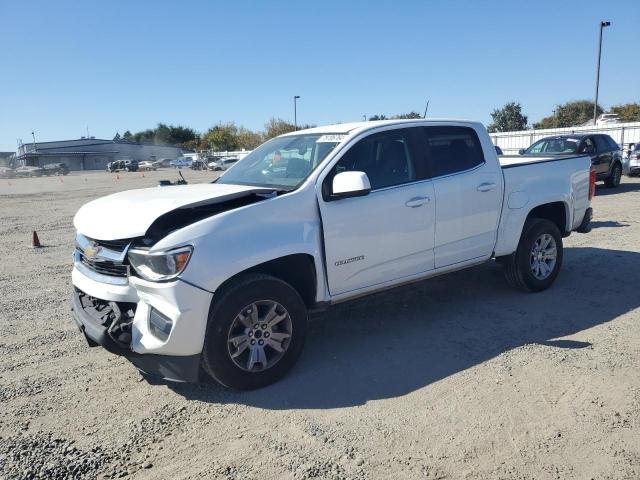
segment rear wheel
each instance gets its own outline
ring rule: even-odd
[[[307,317],[306,306],[297,291],[287,283],[274,277],[260,274],[250,274],[242,277],[226,288],[214,302],[210,310],[208,324],[203,351],[203,367],[206,373],[223,385],[234,389],[247,390],[259,388],[275,382],[284,376],[294,365],[301,353],[306,335]]]
[[[518,247],[515,253],[502,259],[505,269],[505,276],[508,283],[512,286],[524,291],[536,292],[547,289],[555,280],[561,267],[563,255],[562,237],[558,228],[553,222],[543,219],[532,218],[526,221]]]
[[[613,167],[610,175],[605,181],[605,185],[609,188],[615,188],[619,186],[621,178],[622,173],[622,169],[619,163],[615,163]]]

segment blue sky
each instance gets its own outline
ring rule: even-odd
[[[299,95],[298,122],[320,124],[360,120],[362,115],[389,114],[424,109],[426,99],[430,100],[429,116],[469,118],[489,123],[491,111],[511,100],[519,101],[532,122],[550,113],[556,103],[593,97],[598,20],[609,19],[613,26],[605,31],[600,100],[605,106],[640,100],[640,7],[638,0],[510,1],[276,1],[111,1],[107,2],[0,0],[1,36],[0,55],[0,150],[14,150],[18,138],[28,142],[34,129],[38,140],[79,138],[89,125],[91,135],[108,138],[127,129],[135,131],[153,127],[159,122],[187,125],[201,132],[219,122],[231,121],[259,130],[271,116],[293,120],[292,95]]]

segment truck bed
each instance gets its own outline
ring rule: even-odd
[[[498,156],[499,163],[502,168],[510,168],[519,166],[535,164],[539,163],[560,161],[579,157],[584,155],[573,154],[569,155],[526,156],[524,155],[506,155]]]

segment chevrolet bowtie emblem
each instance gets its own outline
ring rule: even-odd
[[[97,255],[102,249],[102,247],[94,243],[88,245],[84,247],[83,251],[86,257],[93,257]]]

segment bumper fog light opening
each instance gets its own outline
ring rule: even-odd
[[[150,311],[149,318],[149,329],[152,334],[157,338],[162,341],[166,341],[169,336],[173,326],[173,321],[169,318],[158,311],[152,307]]]

